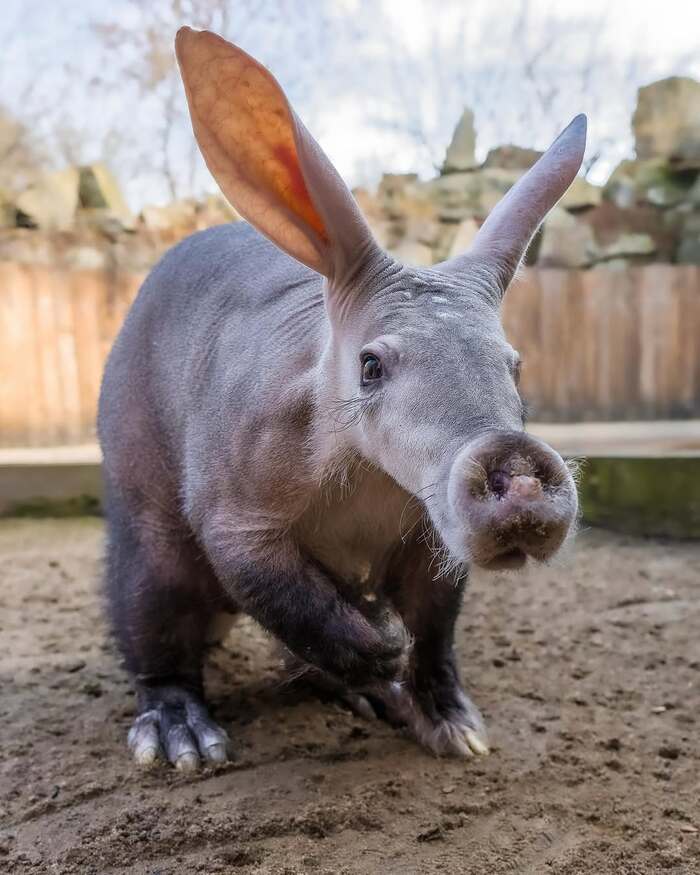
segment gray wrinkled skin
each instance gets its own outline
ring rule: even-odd
[[[199,143],[230,188],[274,242],[244,223],[213,228],[186,239],[166,255],[144,283],[109,357],[101,393],[98,428],[104,455],[108,535],[107,594],[113,629],[137,690],[138,714],[128,738],[135,759],[146,766],[163,757],[182,770],[226,759],[229,739],[205,708],[202,672],[204,648],[221,628],[222,614],[248,613],[281,642],[292,670],[336,693],[361,714],[376,714],[404,726],[431,751],[466,756],[489,751],[481,715],[461,687],[452,645],[468,562],[491,568],[513,568],[554,555],[572,526],[577,507],[575,486],[560,456],[525,433],[517,383],[518,357],[503,335],[498,304],[536,228],[576,174],[583,154],[586,120],[579,116],[493,211],[468,254],[428,270],[401,265],[378,247],[347,188],[309,133],[280,99],[279,87],[254,60],[213,34],[180,33],[178,52]],[[289,190],[276,188],[279,175],[256,175],[256,151],[227,137],[252,128],[220,123],[230,94],[246,114],[274,106],[272,135],[287,130],[281,154],[294,163],[299,212],[290,211]],[[197,90],[221,58],[227,59],[218,104]],[[381,364],[381,379],[362,380],[363,358],[371,353]],[[250,178],[266,187],[257,196]]]
[[[214,571],[236,603],[235,570],[243,560],[283,571],[299,549],[355,590],[380,591],[393,553],[408,548],[426,553],[424,587],[452,586],[449,575],[435,583],[440,566],[430,553],[441,546],[440,527],[453,517],[447,502],[447,480],[454,457],[472,438],[491,430],[522,430],[522,407],[513,379],[514,352],[504,338],[498,314],[496,291],[485,269],[460,276],[402,266],[383,255],[355,280],[361,292],[331,328],[324,304],[324,280],[286,256],[244,223],[204,231],[178,245],[151,274],[127,319],[107,368],[99,418],[109,490],[126,502],[147,545],[177,563],[185,528],[212,558]],[[382,698],[429,748],[465,755],[486,746],[485,732],[475,707],[464,697],[468,721],[430,720],[409,696],[394,686]],[[388,378],[379,393],[363,394],[359,382],[359,352],[367,346],[383,353]],[[469,520],[457,520],[457,550],[446,563],[450,569],[469,560]],[[149,734],[143,742],[143,762],[151,762],[154,730],[149,717]],[[470,747],[464,732],[480,732]]]
[[[129,357],[129,378],[115,386],[108,367],[104,392],[120,396],[125,411],[113,404],[101,414],[107,469],[115,483],[130,473],[112,469],[111,434],[118,433],[119,447],[114,454],[130,465],[149,448],[143,435],[158,435],[157,461],[137,478],[145,497],[164,488],[163,468],[170,459],[183,473],[179,499],[188,522],[199,537],[216,525],[257,549],[258,543],[314,517],[314,498],[321,498],[323,521],[334,526],[327,495],[358,457],[379,469],[362,475],[385,502],[402,508],[411,495],[435,493],[427,505],[436,526],[450,513],[445,509],[448,468],[461,448],[484,430],[522,430],[522,405],[513,378],[515,352],[505,339],[498,314],[496,285],[483,267],[457,277],[435,270],[407,267],[382,254],[354,283],[355,294],[333,330],[325,314],[322,278],[289,259],[244,223],[207,230],[188,239],[170,252],[145,283],[111,357]],[[365,348],[382,352],[386,383],[378,392],[366,393],[359,386],[359,352]],[[393,519],[383,543],[374,546],[381,555],[394,548],[398,521]],[[103,425],[109,416],[129,418],[129,431]],[[367,541],[367,527],[343,535],[350,541]],[[453,558],[460,563],[470,559],[467,540]],[[160,399],[156,409],[137,402],[151,396]],[[145,325],[151,343],[144,349],[139,339]],[[325,540],[315,520],[315,539]]]

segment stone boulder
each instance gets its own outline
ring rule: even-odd
[[[639,89],[637,104],[632,121],[637,157],[641,159],[663,158],[679,169],[700,168],[700,82],[689,77],[669,77]]]
[[[474,115],[471,109],[465,108],[454,132],[451,143],[448,147],[442,171],[444,173],[460,172],[472,169],[478,166],[475,155],[476,137],[474,122]]]
[[[654,255],[656,251],[656,245],[650,234],[638,233],[627,233],[621,235],[609,245],[600,249],[598,259],[600,261],[623,259],[630,259],[637,260],[641,258],[648,261],[646,257]]]
[[[471,246],[479,230],[479,225],[474,219],[470,218],[462,221],[458,225],[449,250],[448,257],[452,258],[464,254]]]
[[[524,171],[532,167],[543,154],[543,152],[537,150],[506,144],[494,148],[489,151],[482,167],[487,168],[495,167],[510,170],[520,170]]]
[[[522,175],[522,171],[497,168],[488,168],[466,172],[445,174],[425,183],[425,188],[430,194],[430,198],[436,205],[439,218],[444,221],[459,222],[466,218],[475,217],[483,220],[503,196]]]
[[[386,218],[402,220],[408,216],[424,218],[432,218],[436,212],[430,197],[430,192],[414,172],[409,174],[384,174],[379,184],[377,194],[378,206]]]
[[[432,249],[425,244],[406,238],[391,249],[392,254],[399,260],[410,265],[421,266],[431,266],[434,262]]]
[[[543,227],[537,263],[546,267],[587,268],[597,260],[599,253],[593,230],[590,225],[576,218],[560,206],[556,206],[548,215]]]
[[[196,202],[196,228],[199,230],[218,225],[239,221],[241,220],[241,216],[225,198],[221,195],[213,194],[209,194],[202,201]]]
[[[80,208],[76,214],[75,229],[78,231],[89,231],[96,232],[108,240],[114,241],[123,236],[125,230],[131,231],[131,228],[126,229],[122,221],[116,216],[106,210],[97,208],[93,209]]]
[[[679,209],[663,211],[648,205],[641,205],[633,210],[624,210],[617,208],[612,202],[604,201],[601,205],[583,216],[593,229],[599,247],[601,260],[608,260],[619,257],[627,257],[637,262],[655,261],[668,263],[674,261],[685,211]]]
[[[4,231],[0,236],[0,261],[10,261],[23,264],[35,264],[49,266],[60,264],[60,259],[54,247],[52,238],[57,235],[50,233],[45,233],[38,230],[21,227],[16,227]]]
[[[676,254],[676,261],[680,263],[684,263],[700,265],[700,211],[694,211],[685,216],[682,227],[680,236],[680,240]]]
[[[104,248],[85,244],[67,247],[63,253],[63,261],[65,265],[72,269],[79,270],[103,270],[109,265],[110,261],[108,251]]]
[[[603,196],[621,209],[632,209],[641,204],[650,204],[656,207],[665,208],[676,206],[688,198],[693,185],[693,175],[687,172],[679,172],[670,167],[664,159],[657,158],[644,161],[636,160],[623,160],[614,170],[603,189]]]
[[[17,211],[10,194],[0,189],[0,229],[11,228],[16,226]]]
[[[432,247],[436,245],[441,233],[442,223],[434,216],[408,216],[405,222],[397,226],[400,235]]]
[[[572,183],[559,202],[559,206],[571,211],[577,211],[597,206],[602,201],[603,190],[598,186],[594,185],[581,176],[576,176]]]
[[[688,191],[687,194],[687,202],[695,208],[700,207],[700,173],[694,183]]]
[[[79,172],[73,167],[42,175],[34,183],[15,198],[15,208],[21,212],[21,224],[49,231],[65,231],[73,228],[78,201]]]
[[[104,163],[97,163],[92,165],[84,166],[79,169],[79,203],[81,208],[92,210],[100,210],[110,214],[120,221],[123,227],[128,230],[133,230],[135,226],[134,218],[113,175]]]
[[[198,203],[193,199],[178,200],[164,206],[147,206],[143,208],[140,217],[143,226],[150,230],[159,231],[174,229],[195,229]]]
[[[380,181],[377,194],[376,204],[364,204],[363,211],[367,214],[371,226],[381,244],[393,251],[404,239],[429,246],[434,245],[440,232],[440,226],[437,207],[431,196],[431,191],[424,183],[420,182],[416,174],[385,174]]]
[[[392,223],[386,216],[379,202],[378,197],[362,187],[353,189],[353,195],[376,240],[383,248],[389,248],[397,239],[397,235],[393,232]]]

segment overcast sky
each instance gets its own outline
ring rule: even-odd
[[[678,74],[700,76],[700,4],[677,0],[659,2],[542,0],[485,0],[427,2],[423,0],[231,0],[228,36],[269,65],[288,92],[292,102],[350,183],[374,184],[381,171],[434,173],[464,104],[476,111],[479,155],[503,141],[544,148],[572,115],[584,110],[590,117],[589,158],[601,153],[590,174],[596,182],[605,178],[618,160],[633,153],[630,122],[637,87],[663,76]],[[52,136],[61,124],[72,130],[79,141],[80,160],[91,161],[108,155],[133,206],[169,199],[160,170],[150,160],[159,147],[164,86],[150,94],[138,90],[128,73],[136,59],[128,46],[116,54],[107,54],[89,25],[113,21],[136,29],[156,9],[170,10],[173,0],[3,0],[0,28],[5,48],[0,65],[0,101],[21,117],[26,111],[57,166],[64,160]],[[191,132],[183,121],[169,141],[169,164],[186,194],[189,175],[195,191],[215,188],[201,165],[190,168]],[[164,40],[170,46],[176,23],[164,25]],[[178,91],[175,106],[184,111],[184,99]]]

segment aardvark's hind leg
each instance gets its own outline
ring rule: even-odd
[[[168,524],[142,526],[128,518],[112,501],[108,511],[107,595],[113,628],[127,668],[134,677],[137,696],[137,716],[128,735],[129,748],[138,764],[148,765],[162,757],[183,771],[196,769],[201,761],[220,762],[227,760],[228,739],[226,733],[210,718],[203,696],[202,664],[207,630],[213,616],[227,606],[224,594],[204,560],[198,558],[189,540]]]

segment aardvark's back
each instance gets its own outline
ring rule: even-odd
[[[238,408],[260,403],[260,396],[280,388],[290,367],[288,359],[303,354],[310,358],[323,340],[323,302],[320,277],[280,251],[245,222],[211,228],[187,238],[167,253],[146,279],[132,307],[107,362],[100,402],[98,427],[108,470],[114,453],[125,456],[125,445],[133,443],[142,456],[144,431],[173,462],[180,457],[189,417],[213,406],[219,410],[227,398]]]

